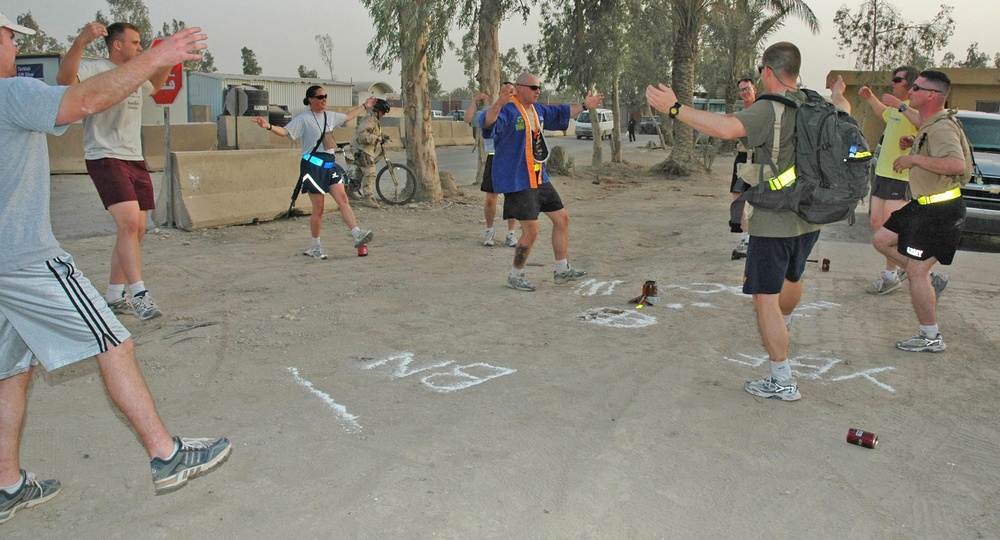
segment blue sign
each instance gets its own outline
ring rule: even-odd
[[[39,79],[44,79],[44,75],[43,64],[27,64],[17,65],[17,71],[16,76],[21,77],[27,77]]]

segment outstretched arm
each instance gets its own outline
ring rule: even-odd
[[[103,73],[72,86],[64,93],[56,118],[56,125],[65,125],[104,110],[122,101],[136,90],[158,70],[164,67],[168,68],[180,62],[187,61],[200,60],[203,56],[195,51],[205,50],[207,37],[198,26],[184,29],[168,38],[164,42],[110,71]]]
[[[489,99],[488,95],[484,93],[480,93],[472,99],[469,106],[466,110],[463,117],[463,122],[471,124],[474,117],[474,114],[480,101],[484,101]]]
[[[746,136],[746,131],[742,122],[735,117],[722,115],[688,106],[684,106],[679,109],[676,119],[702,133],[724,140],[730,140]],[[669,112],[670,108],[678,101],[672,89],[661,83],[656,87],[649,85],[646,90],[647,100],[652,107],[664,113]]]

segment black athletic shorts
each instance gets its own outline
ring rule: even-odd
[[[922,206],[916,201],[912,201],[902,208],[892,213],[884,225],[886,229],[896,233],[899,237],[897,249],[900,254],[916,260],[926,260],[934,256],[942,265],[950,265],[960,242],[966,214],[966,207],[963,197],[951,200]]]
[[[738,152],[734,162],[730,189],[730,193],[740,194],[752,187],[739,178],[738,173],[738,165],[747,163],[748,159],[748,152]]]
[[[886,200],[907,200],[911,199],[909,187],[909,182],[891,178],[875,175],[871,188],[871,196]]]
[[[494,193],[494,190],[492,180],[492,166],[494,155],[491,153],[487,155],[481,186],[481,191],[489,193]]]
[[[820,235],[820,230],[790,238],[776,238],[751,236],[746,261],[744,275],[743,294],[779,294],[786,279],[791,282],[798,282],[802,277],[808,257]]]
[[[545,182],[535,189],[531,189],[504,194],[503,219],[516,219],[520,221],[538,220],[539,214],[561,210],[565,207],[551,182]]]

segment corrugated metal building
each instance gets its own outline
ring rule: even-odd
[[[213,121],[224,112],[225,91],[231,86],[244,85],[257,85],[268,91],[268,100],[270,104],[288,107],[290,114],[294,116],[308,109],[302,102],[308,87],[315,85],[321,85],[329,96],[327,107],[348,107],[352,105],[353,84],[327,80],[277,77],[262,75],[258,76],[238,74],[188,72],[187,76],[188,92],[187,96],[190,106],[209,106],[209,120]]]

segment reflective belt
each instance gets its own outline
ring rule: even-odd
[[[772,191],[777,191],[795,182],[797,177],[796,176],[795,167],[794,165],[780,174],[768,180],[767,181]]]
[[[318,166],[322,168],[333,168],[336,164],[333,162],[326,162],[322,159],[314,155],[308,153],[303,155],[303,159],[314,165]]]
[[[942,202],[955,199],[961,196],[961,189],[959,186],[948,191],[932,195],[922,196],[917,199],[918,204],[924,205]]]

